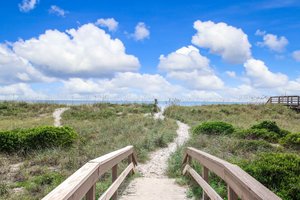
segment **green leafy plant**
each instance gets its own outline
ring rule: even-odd
[[[269,131],[266,129],[256,129],[250,128],[252,129],[241,130],[234,133],[234,135],[245,139],[257,140],[258,139],[263,139],[270,142],[277,142],[279,138],[278,134],[274,132]]]
[[[272,121],[264,121],[260,123],[255,125],[254,125],[249,129],[236,131],[235,134],[236,136],[247,139],[253,139],[257,140],[258,139],[262,139],[271,142],[278,142],[280,138],[281,138],[285,136],[290,133],[289,131],[282,129],[281,129],[277,126],[276,122]]]
[[[68,127],[53,127],[45,126],[47,127],[42,127],[27,129],[19,129],[8,131],[4,131],[0,132],[0,151],[8,152],[19,151],[26,151],[34,149],[42,149],[50,147],[59,146],[63,147],[71,145],[78,135],[72,128]]]
[[[199,125],[194,128],[193,133],[197,135],[200,134],[216,135],[225,134],[230,134],[234,132],[234,127],[230,124],[224,122],[218,121],[213,121],[211,122],[205,122]]]
[[[244,160],[237,164],[241,166],[241,167],[256,179],[263,184],[276,193],[282,198],[288,200],[293,200],[300,199],[300,156],[295,154],[285,153],[263,153],[256,156],[255,160]]]
[[[300,133],[289,133],[291,134],[287,134],[284,138],[283,137],[280,141],[281,144],[286,147],[300,149]]]
[[[273,132],[277,134],[279,138],[280,137],[283,137],[289,133],[288,131],[280,129],[276,123],[275,121],[263,121],[260,123],[252,126],[251,129],[265,129],[269,131],[269,132]]]

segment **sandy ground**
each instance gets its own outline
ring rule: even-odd
[[[66,108],[59,108],[57,109],[53,112],[54,124],[55,127],[60,127],[61,125],[61,116],[64,112],[68,110],[70,108],[64,107]]]
[[[181,122],[177,121],[178,126],[176,139],[165,148],[160,149],[150,154],[150,159],[147,163],[138,165],[137,169],[142,175],[142,177],[134,179],[125,190],[119,200],[136,200],[141,199],[150,200],[165,199],[163,200],[180,199],[187,199],[186,195],[187,189],[176,184],[174,179],[169,179],[166,175],[167,164],[168,159],[172,153],[176,150],[177,146],[182,145],[189,137],[189,126]],[[163,112],[163,108],[160,113],[155,114],[154,119],[164,119]]]
[[[160,149],[150,154],[150,159],[147,163],[143,164],[139,164],[137,167],[138,171],[145,177],[150,177],[165,178],[165,172],[167,168],[167,163],[169,156],[170,158],[171,153],[175,152],[177,146],[181,146],[188,139],[189,135],[188,131],[189,129],[188,125],[185,124],[178,121],[177,120],[178,127],[177,132],[177,136],[174,141],[168,145],[168,147]]]

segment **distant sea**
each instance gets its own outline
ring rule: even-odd
[[[67,105],[80,105],[89,104],[102,103],[123,104],[152,104],[155,102],[153,101],[111,101],[91,100],[22,100],[23,102],[38,103],[62,104]],[[158,101],[159,108],[160,107],[166,107],[171,105],[190,106],[208,105],[227,104],[256,104],[260,102],[236,102],[216,101],[183,101],[177,100],[175,101]]]

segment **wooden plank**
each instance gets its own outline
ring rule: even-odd
[[[209,185],[209,172],[208,168],[207,168],[203,166],[202,173],[202,177]],[[209,200],[209,196],[204,192],[203,191],[202,199],[205,200]]]
[[[236,193],[235,193],[231,187],[227,186],[228,200],[238,200],[238,197]]]
[[[186,166],[186,170],[202,188],[204,192],[208,195],[210,199],[215,200],[222,200],[222,198],[216,192],[202,177],[192,168],[187,164]]]
[[[87,193],[86,196],[86,200],[95,200],[96,196],[96,191],[95,193],[96,189],[96,186],[95,183]]]
[[[112,183],[116,180],[118,176],[117,172],[118,166],[118,164],[116,164],[112,169]],[[113,195],[111,199],[114,200],[118,199],[117,198],[117,190]]]
[[[202,151],[190,147],[185,151],[202,165],[219,176],[232,188],[241,199],[250,199],[271,200],[280,200],[280,198],[263,185],[240,168],[225,161]]]
[[[120,175],[116,180],[117,181],[113,182],[111,186],[103,193],[99,199],[100,200],[109,200],[117,190],[126,177],[134,167],[133,163],[131,163]]]
[[[133,146],[128,146],[121,149],[110,153],[90,161],[83,166],[47,195],[42,200],[51,200],[56,199],[54,200],[76,199],[81,199],[91,188],[97,181],[99,177],[131,154],[133,153]]]
[[[52,199],[58,200],[75,199],[79,199],[83,197],[86,193],[98,179],[98,164],[96,163],[86,163],[86,164],[69,177],[62,183],[42,199],[45,200],[54,200]],[[76,195],[73,194],[77,191],[78,191]]]

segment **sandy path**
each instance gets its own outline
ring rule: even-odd
[[[150,154],[150,159],[147,163],[138,165],[137,168],[143,177],[137,178],[132,181],[123,193],[123,196],[120,197],[121,200],[136,200],[141,199],[150,200],[165,199],[163,200],[180,199],[187,199],[186,194],[186,188],[182,187],[175,183],[175,179],[170,179],[165,175],[168,164],[168,159],[172,153],[176,150],[177,146],[181,146],[189,137],[189,126],[181,122],[177,121],[178,128],[177,131],[177,136],[174,141],[168,145],[168,147],[160,149]],[[155,119],[164,119],[163,112],[163,108],[162,111],[154,116]]]
[[[181,146],[188,139],[189,135],[188,131],[189,129],[188,125],[185,124],[178,121],[177,122],[178,127],[177,132],[177,136],[174,141],[168,145],[168,147],[160,149],[150,154],[150,159],[147,163],[138,165],[137,168],[144,177],[150,177],[165,178],[165,172],[167,168],[168,163],[168,159],[172,153],[176,150],[177,146]]]
[[[64,107],[66,108],[61,108],[55,109],[54,113],[53,111],[54,125],[56,127],[60,127],[61,125],[61,116],[64,112],[68,110],[70,108]]]

